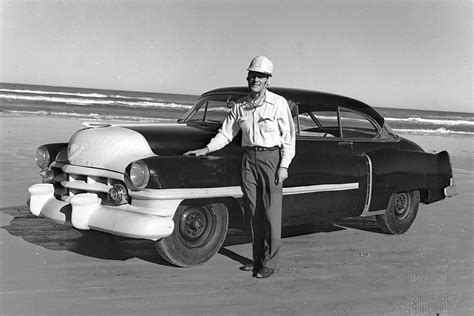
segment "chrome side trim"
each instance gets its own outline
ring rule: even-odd
[[[371,203],[373,184],[373,166],[370,158],[368,155],[364,154],[363,156],[366,160],[368,168],[367,177],[367,192],[366,196],[365,205],[362,214],[359,216],[364,217],[382,214],[387,210],[383,210],[373,211],[369,212],[370,205]]]
[[[164,200],[181,199],[185,198],[187,199],[202,198],[225,197],[241,197],[243,194],[240,186],[233,186],[229,187],[200,188],[186,189],[146,189],[139,191],[129,191],[129,195],[134,199],[155,200]]]
[[[355,182],[355,183],[330,184],[315,185],[295,187],[283,188],[283,195],[302,194],[308,193],[323,192],[336,191],[353,190],[359,188],[359,183]]]
[[[185,189],[147,189],[140,191],[130,191],[129,193],[132,198],[141,199],[161,199],[165,200],[172,199],[184,199],[182,198],[190,199],[199,198],[230,197],[242,197],[243,193],[240,186],[232,186],[228,187],[199,188]],[[314,185],[295,187],[283,188],[283,195],[287,195],[336,191],[353,190],[359,188],[359,183],[353,183],[329,184]]]

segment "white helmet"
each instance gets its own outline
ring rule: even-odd
[[[273,64],[270,59],[265,56],[257,56],[252,59],[252,60],[247,70],[250,71],[258,72],[266,74],[270,76],[272,75],[273,69]]]

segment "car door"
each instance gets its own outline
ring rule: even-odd
[[[317,114],[323,119],[316,120],[313,112],[300,113],[295,119],[295,123],[297,131],[296,142],[296,154],[290,166],[289,177],[285,182],[283,204],[283,215],[286,224],[290,225],[312,221],[323,221],[359,214],[364,207],[366,201],[368,166],[366,158],[360,155],[353,156],[350,143],[339,137],[337,110]]]

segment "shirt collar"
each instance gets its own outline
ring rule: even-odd
[[[264,103],[273,104],[271,105],[275,104],[275,94],[268,90],[265,90],[265,95],[261,103],[260,103],[255,107],[258,107],[262,106]],[[250,102],[250,96],[247,96],[246,102]]]
[[[264,102],[274,105],[276,102],[275,94],[268,90],[266,90],[265,99],[264,97]]]

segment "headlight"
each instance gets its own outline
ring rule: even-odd
[[[45,169],[49,166],[50,162],[50,154],[46,146],[39,146],[36,152],[35,160],[37,164],[41,169]]]
[[[134,187],[138,189],[142,189],[146,187],[149,181],[150,176],[148,167],[146,163],[140,160],[139,161],[133,162],[131,166],[130,173],[130,179]]]

